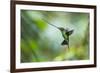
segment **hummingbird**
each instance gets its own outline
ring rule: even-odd
[[[69,37],[73,32],[75,30],[71,29],[73,30],[66,29],[62,27],[58,27],[50,23],[44,19],[44,21],[48,22],[47,23],[61,31],[61,33],[64,39],[61,44],[62,45],[68,45],[68,49],[69,47]]]

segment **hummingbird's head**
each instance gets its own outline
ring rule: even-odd
[[[65,28],[59,27],[59,28],[62,32],[64,29]]]

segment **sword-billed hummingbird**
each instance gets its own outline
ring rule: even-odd
[[[45,21],[49,24],[60,30],[64,39],[62,43],[60,44],[63,45],[68,45],[68,49],[69,47],[69,37],[73,32],[73,30],[65,29],[62,27],[58,27],[50,23],[44,19],[43,20]]]

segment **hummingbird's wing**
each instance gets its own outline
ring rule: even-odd
[[[71,31],[66,31],[66,35],[68,35],[68,36],[72,34],[74,30],[69,30]]]

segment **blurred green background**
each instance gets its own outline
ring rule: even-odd
[[[52,11],[48,11],[30,10],[21,10],[21,62],[38,62],[55,61],[73,60],[84,60],[89,59],[89,23],[89,14],[87,13],[80,13],[70,12]],[[69,46],[70,48],[68,50],[67,46],[60,45],[64,39],[60,31],[43,20],[44,19],[45,19],[49,22],[55,25],[56,26],[66,28],[73,29],[74,31],[72,35],[70,37],[69,42]]]

